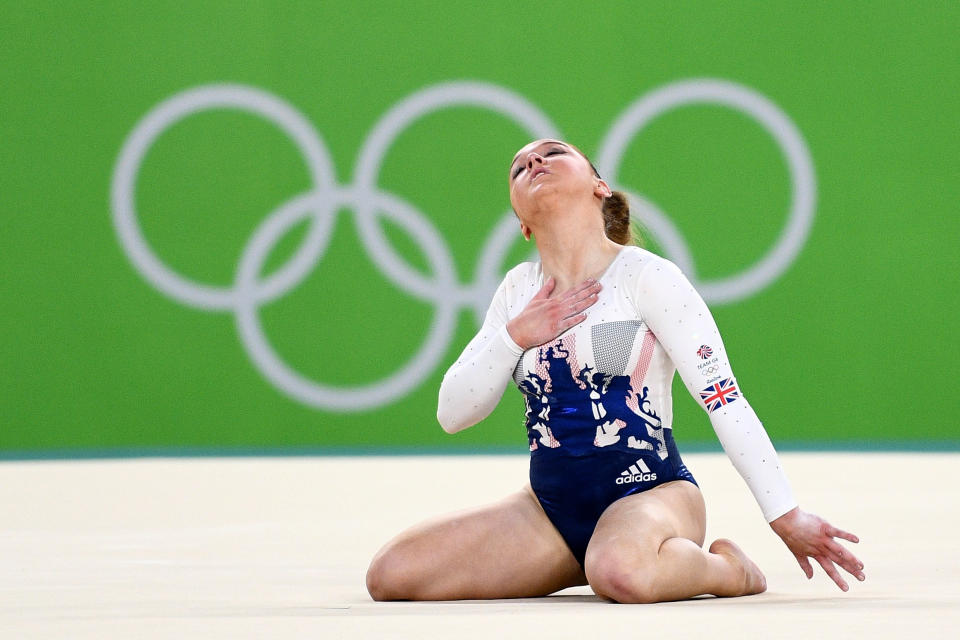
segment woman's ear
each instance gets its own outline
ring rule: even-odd
[[[611,189],[605,181],[601,179],[598,179],[595,187],[594,194],[599,197],[603,198],[610,197],[612,193]]]
[[[520,226],[521,230],[521,234],[522,234],[526,241],[529,241],[531,237],[531,232],[530,228],[523,223],[521,223]]]

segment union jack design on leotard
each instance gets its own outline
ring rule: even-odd
[[[740,395],[734,378],[727,378],[719,381],[709,386],[699,393],[707,409],[708,413],[711,413],[718,408],[736,400]]]
[[[701,359],[705,360],[711,357],[713,352],[710,346],[706,345],[701,345],[697,352],[697,354]]]

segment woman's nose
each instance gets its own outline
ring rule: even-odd
[[[531,152],[528,156],[528,159],[526,164],[528,169],[530,169],[536,164],[543,164],[543,157],[539,154],[535,152]]]

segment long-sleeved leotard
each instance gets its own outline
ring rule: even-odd
[[[694,480],[682,463],[673,442],[671,384],[677,370],[692,396],[707,413],[725,452],[748,485],[769,522],[797,505],[769,438],[734,377],[720,334],[706,305],[675,264],[637,247],[624,247],[600,279],[603,288],[584,321],[548,343],[523,352],[506,331],[506,323],[521,312],[543,285],[540,263],[522,263],[509,272],[495,294],[483,326],[445,376],[440,390],[438,419],[446,431],[455,432],[479,422],[495,408],[512,376],[525,398],[527,429],[531,452],[531,485],[544,508],[582,564],[585,547],[599,514],[615,499],[676,479]]]

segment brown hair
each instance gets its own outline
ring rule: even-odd
[[[612,195],[603,199],[602,210],[605,226],[605,232],[608,238],[619,244],[624,245],[634,244],[634,235],[630,219],[629,204],[626,195],[619,191],[613,191]]]
[[[608,238],[621,245],[642,244],[639,237],[635,237],[633,226],[630,219],[629,203],[626,194],[620,191],[612,191],[611,195],[602,200],[602,212],[604,220],[605,232]],[[576,150],[587,160],[596,177],[602,179],[597,169],[590,159],[581,151]]]

